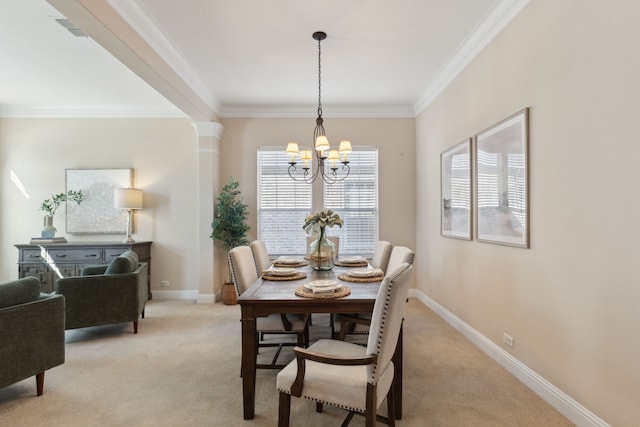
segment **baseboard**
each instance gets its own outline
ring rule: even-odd
[[[528,387],[572,422],[578,426],[610,427],[610,425],[562,391],[483,335],[432,299],[417,289],[410,289],[410,296],[419,300],[466,337],[490,357],[521,381]]]

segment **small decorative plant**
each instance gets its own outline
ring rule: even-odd
[[[227,252],[231,249],[238,246],[250,244],[247,238],[247,233],[251,228],[245,223],[248,215],[248,205],[245,204],[239,189],[238,191],[239,182],[230,176],[228,184],[225,185],[217,198],[217,211],[212,224],[212,232],[210,237],[221,242],[222,246]],[[229,282],[232,282],[231,271],[229,267]]]
[[[84,196],[81,190],[76,191],[70,190],[66,193],[60,193],[55,195],[51,195],[51,197],[43,201],[39,209],[45,212],[50,216],[53,217],[58,209],[62,203],[69,201],[75,202],[79,205],[82,201]]]
[[[342,227],[343,221],[337,213],[331,210],[327,210],[308,215],[305,219],[305,223],[303,228],[308,234],[313,233],[317,233],[320,231],[324,232],[324,228],[327,226],[332,227],[335,225]]]
[[[335,225],[342,227],[343,221],[337,213],[330,210],[326,210],[309,215],[305,218],[305,222],[303,229],[308,233],[318,233],[318,238],[309,245],[308,253],[311,267],[315,270],[329,270],[333,268],[335,257],[336,249],[335,245],[326,238],[325,227],[332,227]]]

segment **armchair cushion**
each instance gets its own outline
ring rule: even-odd
[[[136,253],[132,251],[127,251],[115,258],[109,265],[103,274],[119,274],[130,273],[134,271],[138,266],[138,257]]]
[[[41,287],[39,280],[33,277],[23,279],[0,284],[0,308],[23,304],[28,302],[37,300],[39,298]]]

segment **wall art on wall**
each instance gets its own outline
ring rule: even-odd
[[[471,137],[441,153],[441,236],[471,240],[472,223],[471,218]]]
[[[475,137],[475,186],[477,237],[479,241],[529,248],[528,152],[528,127],[529,108],[522,110],[479,133]]]
[[[114,189],[132,187],[133,169],[66,169],[66,190],[82,190],[84,197],[83,202],[79,205],[66,203],[66,232],[70,234],[126,234],[127,228],[127,214],[126,210],[114,208]]]

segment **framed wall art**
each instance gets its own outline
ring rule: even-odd
[[[66,203],[66,232],[70,234],[127,234],[127,214],[126,210],[114,208],[114,189],[132,187],[133,169],[66,169],[66,191],[73,190],[82,190],[84,196],[82,204]]]
[[[476,227],[478,241],[502,244],[526,248],[529,248],[528,145],[528,124],[529,108],[522,110],[475,135],[475,187]]]
[[[471,204],[472,199],[471,194],[471,137],[441,153],[441,235],[447,237],[471,240],[472,233]]]

